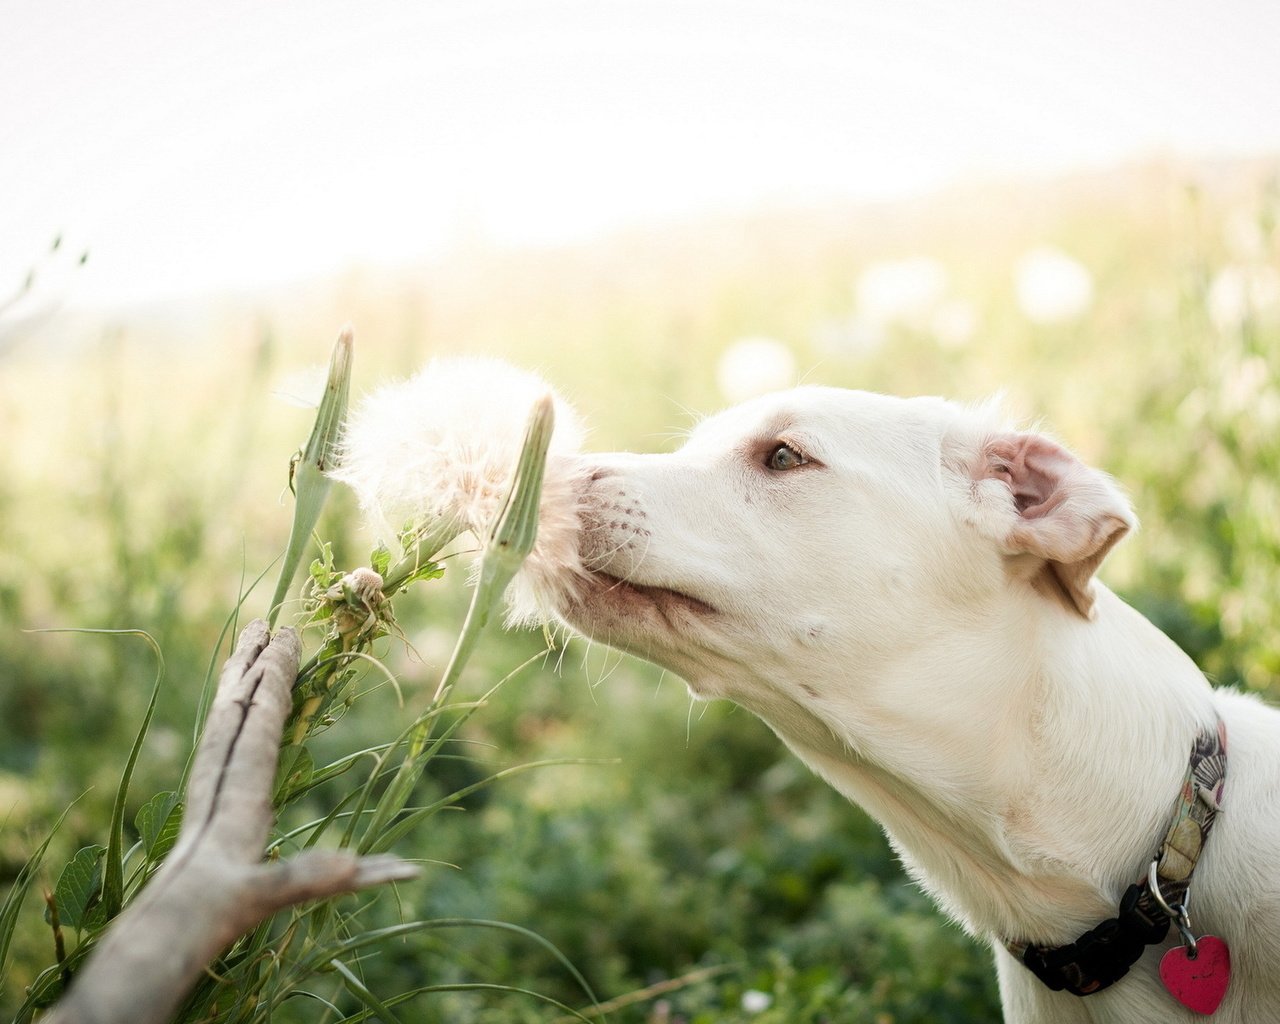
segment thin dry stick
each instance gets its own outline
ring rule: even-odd
[[[293,904],[416,876],[417,868],[393,856],[358,857],[348,852],[309,851],[283,863],[264,864],[263,853],[273,819],[271,797],[282,730],[291,705],[291,691],[299,668],[300,642],[294,629],[281,629],[273,639],[265,623],[257,619],[242,631],[236,650],[224,666],[192,771],[184,820],[176,847],[142,893],[111,925],[62,1000],[47,1017],[48,1024],[156,1024],[168,1020],[203,969],[220,951],[273,913]]]
[[[723,974],[738,971],[734,965],[719,965],[694,970],[684,975],[656,983],[645,988],[624,994],[606,1002],[578,1011],[581,1016],[591,1017],[596,1016],[604,1017],[608,1014],[631,1005],[649,1001],[661,996],[699,983]],[[556,1018],[551,1024],[570,1024],[580,1018],[566,1016]]]

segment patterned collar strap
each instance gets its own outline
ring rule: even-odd
[[[1149,946],[1163,941],[1170,927],[1170,911],[1185,908],[1193,871],[1222,803],[1226,772],[1226,725],[1218,720],[1213,727],[1201,728],[1193,744],[1175,818],[1154,861],[1158,892],[1152,892],[1149,876],[1130,886],[1121,899],[1118,916],[1104,922],[1065,946],[1046,946],[1017,942],[1006,943],[1006,948],[1052,990],[1084,996],[1103,990],[1124,976]]]

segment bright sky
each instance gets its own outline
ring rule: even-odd
[[[643,220],[796,199],[901,195],[987,172],[1055,171],[1158,152],[1194,155],[1280,152],[1280,4],[1273,0],[774,0],[404,0],[397,2],[222,0],[4,0],[0,18],[6,42],[0,77],[0,302],[60,231],[67,252],[92,251],[75,289],[80,298],[117,302],[292,279],[365,261],[392,264],[436,252],[476,232],[499,244],[552,243]]]

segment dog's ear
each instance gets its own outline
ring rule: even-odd
[[[999,542],[1007,555],[1029,557],[1043,572],[1039,579],[1057,588],[1083,617],[1091,617],[1094,600],[1092,577],[1108,552],[1137,523],[1129,503],[1109,476],[1084,464],[1067,450],[1042,435],[1027,433],[1002,433],[986,440],[977,469],[978,481],[998,481],[1009,488],[1004,514],[996,518]]]

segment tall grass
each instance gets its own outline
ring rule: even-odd
[[[399,633],[392,600],[412,585],[439,579],[445,572],[436,557],[461,529],[447,521],[424,520],[406,525],[397,560],[384,544],[373,551],[369,565],[346,571],[335,567],[332,544],[320,540],[305,589],[303,630],[320,634],[320,644],[298,673],[291,714],[285,724],[272,800],[278,818],[318,788],[344,779],[346,786],[324,813],[276,833],[264,854],[269,858],[326,844],[367,854],[392,850],[441,812],[494,782],[538,765],[526,764],[501,771],[428,801],[417,802],[417,782],[502,682],[478,699],[454,701],[452,692],[513,576],[534,544],[542,477],[553,421],[549,400],[535,405],[506,498],[486,537],[471,605],[444,673],[428,705],[385,741],[319,764],[310,740],[335,727],[356,703],[355,686],[371,674],[399,687],[394,675],[377,657],[375,644]],[[371,928],[363,919],[376,895],[361,899],[327,898],[277,914],[234,942],[201,978],[175,1018],[182,1021],[253,1022],[276,1020],[285,1003],[302,1000],[320,1004],[309,1019],[398,1021],[393,1006],[458,985],[421,983],[406,991],[380,994],[366,978],[364,964],[380,945],[422,932],[464,928],[502,929],[545,949],[580,986],[584,999],[596,1002],[590,986],[564,955],[545,939],[521,926],[468,918],[416,919]],[[163,656],[151,636],[140,630],[81,631],[133,634],[150,645],[159,666],[140,727],[128,752],[105,825],[105,843],[82,846],[58,872],[56,884],[43,894],[54,960],[30,983],[13,1019],[24,1023],[57,1000],[111,923],[160,868],[177,837],[186,800],[187,770],[176,787],[147,797],[134,818],[136,841],[125,849],[124,813],[137,760],[153,717],[164,676]],[[270,607],[273,620],[288,594],[327,497],[351,376],[352,336],[345,331],[335,347],[326,388],[310,439],[289,470],[296,499],[294,521]],[[10,948],[24,901],[29,900],[49,849],[51,833],[24,864],[0,907],[0,984],[6,980]],[[582,1020],[581,1014],[553,999],[498,981],[472,983],[467,988],[521,992]],[[197,710],[196,745],[211,694],[212,662]],[[228,618],[226,634],[251,594],[245,593]]]

